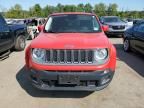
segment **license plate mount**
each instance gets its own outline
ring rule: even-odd
[[[78,85],[80,81],[79,78],[79,76],[75,75],[67,75],[63,74],[58,76],[58,80],[59,84],[66,85]]]

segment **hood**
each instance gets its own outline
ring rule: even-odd
[[[122,21],[120,22],[111,22],[105,23],[106,25],[117,26],[123,25],[126,26],[127,24],[127,23]]]
[[[107,38],[103,32],[101,33],[40,33],[37,38],[34,39],[31,43],[31,47],[33,48],[37,48],[54,49],[86,49],[103,48],[108,48],[109,42],[108,38]]]
[[[26,29],[27,28],[25,24],[10,24],[8,25],[12,31],[20,29]]]

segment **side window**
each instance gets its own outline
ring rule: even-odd
[[[6,23],[3,17],[0,15],[0,25],[2,26],[6,24]]]
[[[134,26],[134,31],[138,31],[139,29],[139,25],[135,25],[137,26]]]
[[[144,24],[141,24],[138,29],[139,32],[143,32],[144,34]]]
[[[102,23],[103,25],[104,21],[104,20],[101,16],[99,19],[100,23]]]
[[[93,30],[97,31],[97,30],[101,29],[99,27],[98,21],[97,23],[96,18],[97,17],[93,16]]]
[[[42,25],[42,20],[39,20],[39,25]]]
[[[9,29],[7,25],[6,22],[2,16],[0,14],[0,32],[6,31],[10,30]]]

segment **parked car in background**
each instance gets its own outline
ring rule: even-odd
[[[144,19],[134,19],[133,22],[134,25],[139,24],[143,22],[144,22]]]
[[[29,36],[29,39],[33,39],[37,36],[39,32],[38,28],[39,26],[44,24],[45,23],[45,19],[43,18],[31,18],[33,19],[28,19],[26,22],[28,32]]]
[[[109,30],[106,32],[104,32],[108,35],[123,35],[126,29],[129,27],[127,23],[119,18],[120,17],[114,16],[102,16],[101,18],[100,16],[100,21],[102,25],[108,25],[109,26]]]
[[[6,22],[2,15],[0,15],[0,53],[0,57],[3,57],[3,55],[1,55],[1,52],[2,53],[9,50],[13,48],[19,51],[24,50],[25,46],[26,46],[26,42],[25,42],[27,35],[26,37],[27,31],[26,27],[25,25],[7,24]]]
[[[13,19],[8,18],[6,19],[5,20],[7,24],[11,24],[13,21]]]
[[[133,25],[133,19],[131,18],[127,18],[122,20],[125,21],[129,27],[132,27]]]
[[[115,71],[116,61],[116,50],[104,33],[103,30],[106,31],[108,30],[108,26],[101,26],[99,21],[96,15],[91,13],[76,13],[70,12],[72,13],[56,13],[49,16],[48,20],[44,26],[40,28],[41,32],[38,37],[33,40],[26,50],[25,57],[26,62],[26,66],[29,71],[29,75],[33,85],[37,88],[43,90],[61,90],[90,91],[101,90],[109,85],[113,77]]]
[[[7,24],[25,24],[25,19],[5,19]]]
[[[123,41],[124,39],[124,44],[123,45],[124,51],[128,52],[132,50],[135,50],[143,54],[144,54],[144,22],[142,23],[140,23],[135,25],[131,28],[126,31],[125,31],[124,35],[123,39],[124,37]]]

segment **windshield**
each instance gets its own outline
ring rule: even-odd
[[[28,22],[27,25],[28,26],[37,26],[38,25],[38,21],[34,19],[33,20]]]
[[[121,20],[117,17],[111,17],[107,18],[104,18],[104,22],[121,22]]]
[[[57,16],[51,16],[48,20],[46,24],[45,29],[46,32],[57,33],[69,33],[73,32],[80,33],[78,32],[83,33],[90,32],[88,33],[99,32],[101,30],[100,27],[100,26],[97,20],[96,21],[96,17],[91,15],[59,15]]]

